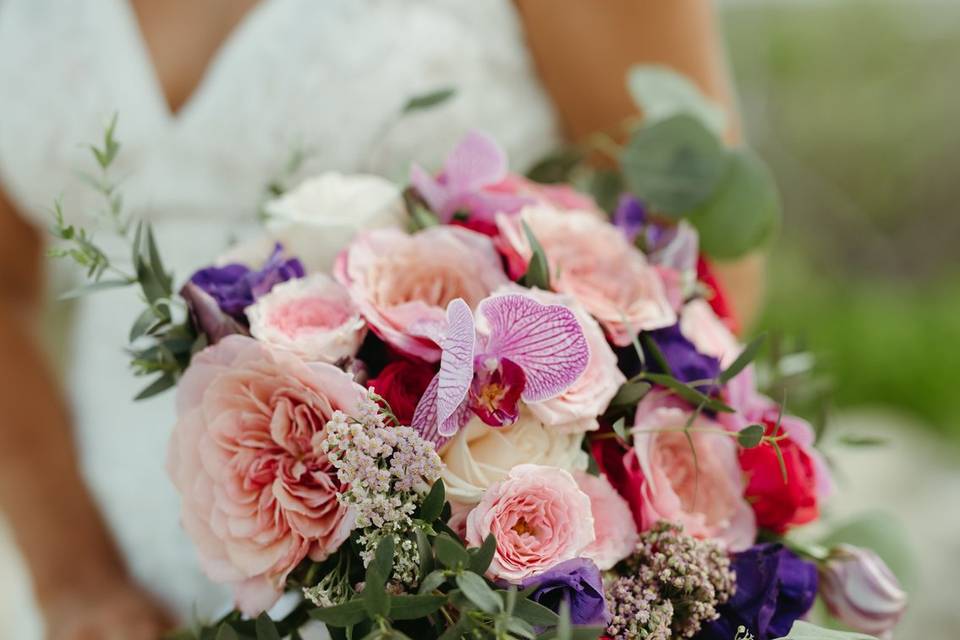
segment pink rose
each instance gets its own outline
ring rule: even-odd
[[[643,500],[641,529],[646,530],[661,519],[682,524],[687,533],[697,537],[719,539],[735,552],[751,546],[757,533],[753,510],[744,498],[745,483],[737,458],[737,445],[734,439],[722,433],[707,432],[724,428],[706,416],[695,418],[687,435],[683,431],[691,416],[691,409],[675,398],[663,392],[651,392],[639,403],[632,432],[634,449],[643,478],[641,490]],[[697,451],[695,458],[688,437]]]
[[[550,269],[551,285],[554,290],[571,295],[600,322],[616,346],[627,346],[638,332],[672,326],[676,321],[676,315],[659,274],[636,248],[632,247],[620,231],[600,216],[590,211],[562,211],[546,206],[531,206],[523,209],[519,216],[497,215],[501,236],[501,244],[511,266],[511,275],[517,277],[524,272],[533,252],[521,223],[526,222],[545,252]]]
[[[444,326],[447,303],[461,297],[473,308],[495,289],[507,282],[499,257],[490,239],[467,229],[451,226],[435,226],[411,235],[395,229],[379,229],[360,235],[338,257],[333,274],[349,291],[355,303],[374,332],[386,342],[403,352],[431,362],[439,360],[440,350],[433,338]]]
[[[683,308],[680,318],[680,330],[683,336],[692,343],[699,353],[716,358],[720,361],[722,368],[729,367],[741,353],[742,347],[728,327],[716,314],[707,301],[698,298],[687,303]]]
[[[302,279],[290,280],[274,287],[268,294],[260,298],[245,311],[250,323],[250,334],[259,341],[293,352],[305,360],[333,363],[355,355],[366,335],[366,326],[345,288],[327,275],[318,273]]]
[[[579,489],[570,472],[552,467],[524,464],[513,468],[506,479],[489,487],[480,502],[467,516],[466,540],[469,545],[479,546],[491,532],[497,540],[497,548],[488,572],[491,577],[515,583],[559,563],[579,556],[595,540],[594,525],[589,497]]]
[[[610,347],[599,324],[572,297],[536,289],[526,289],[515,285],[503,290],[527,295],[544,304],[556,304],[568,307],[578,320],[586,338],[590,353],[587,368],[569,388],[558,396],[545,401],[528,403],[529,410],[548,428],[570,433],[577,433],[599,429],[598,416],[605,412],[610,402],[626,379],[618,367],[617,357]]]
[[[251,338],[230,335],[197,355],[179,383],[177,402],[178,419],[172,434],[167,463],[168,473],[182,497],[182,517],[184,528],[197,546],[204,571],[213,581],[232,584],[239,609],[251,616],[269,608],[280,597],[286,577],[306,556],[318,562],[337,549],[349,536],[353,514],[337,500],[339,485],[335,472],[321,448],[325,425],[336,409],[354,414],[366,392],[342,371],[326,363],[307,364],[291,353],[273,349]]]
[[[597,567],[604,571],[610,569],[617,563],[632,554],[636,547],[639,537],[630,508],[626,500],[617,493],[605,475],[594,476],[584,472],[575,472],[575,478],[579,487],[590,499],[594,523],[595,541],[583,550],[582,555],[593,560]]]

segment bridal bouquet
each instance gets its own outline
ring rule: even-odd
[[[666,114],[652,101],[624,147],[604,147],[620,161],[617,171],[588,169],[583,148],[543,162],[533,175],[561,172],[567,184],[546,184],[507,172],[507,160],[493,139],[469,132],[436,173],[414,165],[405,189],[375,176],[327,173],[267,201],[265,237],[238,246],[175,289],[148,227],[132,230],[134,274],[101,280],[99,275],[117,270],[86,234],[58,219],[55,232],[102,286],[139,285],[147,306],[131,331],[135,369],[157,377],[143,396],[177,384],[177,421],[166,458],[170,477],[182,497],[182,521],[211,580],[232,585],[238,610],[177,638],[300,638],[309,623],[323,622],[333,638],[788,639],[868,638],[802,623],[818,595],[837,619],[859,632],[888,635],[904,608],[905,596],[883,561],[866,548],[801,545],[788,535],[796,527],[814,522],[833,485],[809,424],[757,389],[759,339],[744,345],[707,256],[735,256],[765,240],[776,222],[776,197],[763,166],[747,151],[721,145],[709,111],[677,108]],[[111,130],[95,154],[105,170],[118,150]]]

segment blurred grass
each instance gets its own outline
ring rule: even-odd
[[[785,223],[771,258],[769,305],[761,324],[805,337],[837,381],[834,399],[840,407],[869,404],[895,406],[921,417],[936,430],[960,439],[960,408],[952,379],[960,364],[960,216],[960,129],[956,122],[960,101],[956,61],[960,59],[960,3],[855,1],[839,3],[751,3],[726,7],[724,21],[748,137],[772,166],[783,191]]]

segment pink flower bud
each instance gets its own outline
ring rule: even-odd
[[[848,545],[838,545],[821,568],[821,594],[831,613],[846,625],[858,631],[888,638],[905,610],[907,603],[907,595],[893,574],[881,558],[871,550]]]

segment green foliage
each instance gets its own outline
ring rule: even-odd
[[[821,627],[802,621],[795,622],[788,635],[776,640],[877,640],[875,637],[859,633],[838,631]]]
[[[526,221],[522,221],[523,229],[531,248],[532,254],[528,265],[527,270],[522,279],[523,284],[528,287],[546,290],[550,290],[550,277],[549,266],[544,249],[535,236]]]
[[[726,125],[726,115],[720,106],[706,98],[692,82],[684,76],[666,67],[658,65],[636,65],[628,71],[627,86],[631,96],[639,108],[643,110],[645,122],[652,124],[683,113],[693,116],[717,136],[722,135]]]
[[[765,429],[763,425],[757,424],[752,424],[740,430],[737,434],[737,440],[739,445],[743,448],[748,449],[757,447],[762,442]]]
[[[446,87],[411,97],[404,105],[401,110],[402,115],[439,106],[455,96],[457,90],[452,87]]]

